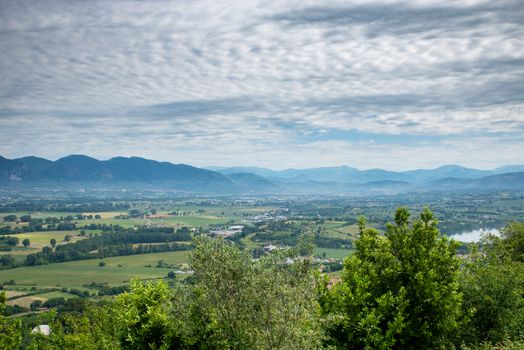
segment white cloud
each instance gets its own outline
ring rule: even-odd
[[[95,156],[135,155],[200,165],[245,164],[277,167],[346,164],[364,167],[397,167],[399,160],[410,159],[409,167],[456,163],[483,167],[523,161],[524,87],[524,11],[518,1],[491,2],[487,1],[353,1],[349,2],[295,1],[288,2],[248,1],[225,3],[213,1],[101,1],[85,2],[63,1],[3,1],[0,5],[0,115],[2,143],[0,153],[5,156],[36,154],[53,158],[70,153],[84,153]],[[433,144],[385,142],[386,135],[441,135]],[[350,133],[347,140],[310,141],[308,134]],[[363,144],[350,138],[353,133],[375,134],[373,144]],[[496,142],[501,135],[506,135],[503,143]],[[478,155],[463,153],[466,149]]]

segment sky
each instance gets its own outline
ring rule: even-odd
[[[484,169],[511,164],[524,164],[524,2],[520,0],[351,1],[319,0],[261,1],[256,0],[220,1],[104,1],[44,0],[24,1],[0,0],[0,155],[9,158],[32,155],[55,159],[71,154],[85,154],[102,160],[117,156],[135,156],[200,166],[260,166],[276,169],[347,165],[362,169],[379,168],[398,170],[435,167],[449,163]]]

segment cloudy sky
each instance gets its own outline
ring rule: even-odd
[[[70,154],[85,154],[103,159],[118,155],[137,156],[201,166],[255,165],[276,168],[348,165],[360,168],[412,169],[453,163],[480,168],[524,163],[524,4],[523,0],[385,1],[259,1],[255,0],[221,1],[180,0],[176,1],[22,1],[0,0],[0,155],[11,158],[32,154],[54,159]]]

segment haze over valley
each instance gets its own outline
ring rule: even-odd
[[[0,0],[0,350],[164,350],[168,349],[281,350],[524,350],[524,0],[234,0],[230,1],[102,0]]]

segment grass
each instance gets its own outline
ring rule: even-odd
[[[13,290],[5,290],[6,296],[8,299],[13,297],[26,294],[27,293],[23,291]]]
[[[107,266],[101,267],[98,266],[100,259],[94,259],[53,264],[37,266],[23,267],[0,271],[0,282],[11,280],[15,280],[17,284],[34,285],[41,288],[48,287],[81,287],[92,282],[102,283],[106,283],[110,285],[120,285],[125,284],[134,277],[142,279],[152,279],[165,277],[171,269],[167,268],[158,268],[154,267],[159,260],[163,260],[169,264],[179,264],[187,262],[188,251],[181,251],[177,252],[171,252],[114,257],[103,259]],[[153,267],[145,267],[145,265],[152,265]],[[117,266],[122,264],[122,268]]]
[[[54,238],[57,242],[57,244],[62,242],[65,236],[68,235],[72,236],[71,242],[84,238],[74,236],[79,234],[79,231],[45,231],[43,232],[38,232],[22,233],[11,236],[19,238],[20,242],[27,238],[31,243],[30,248],[42,248],[43,246],[50,245],[50,240]]]
[[[315,254],[321,256],[322,258],[323,253],[325,253],[327,258],[342,259],[354,253],[354,250],[350,249],[344,249],[324,248],[320,248],[316,247],[314,251]]]
[[[185,226],[198,227],[210,225],[224,224],[231,221],[232,217],[220,217],[202,214],[193,216],[192,215],[186,216],[173,216],[155,219],[151,219],[151,222],[154,223],[163,224],[167,226]]]
[[[45,293],[32,295],[11,300],[6,303],[12,305],[17,305],[27,307],[29,308],[31,303],[36,300],[39,300],[43,302],[47,301],[48,299],[62,297],[66,299],[76,298],[77,296],[67,293],[59,292],[56,291],[52,292]]]

